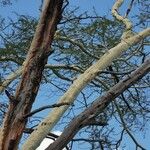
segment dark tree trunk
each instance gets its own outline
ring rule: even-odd
[[[9,94],[7,90],[6,93],[9,98],[10,102],[8,111],[5,117],[4,123],[3,124],[1,136],[2,140],[0,143],[0,150],[16,150],[24,129],[27,122],[27,118],[24,118],[25,115],[29,113],[31,109],[39,88],[42,76],[42,73],[48,57],[51,53],[51,51],[50,47],[53,40],[54,34],[57,28],[57,24],[58,24],[61,18],[63,0],[46,0],[43,9],[35,34],[26,59],[24,65],[24,67],[21,79],[16,91],[16,93],[14,97]]]

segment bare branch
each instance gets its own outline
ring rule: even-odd
[[[70,105],[70,103],[58,103],[60,104],[47,105],[39,108],[29,113],[22,117],[25,118],[30,117],[37,113],[46,109],[57,107],[60,107],[64,105]]]
[[[125,17],[126,19],[129,14],[133,5],[134,1],[135,0],[131,0],[131,1],[126,12]]]
[[[137,141],[130,131],[126,125],[125,121],[124,120],[121,112],[116,102],[114,100],[114,103],[116,107],[118,113],[121,121],[122,123],[122,125],[124,129],[133,141],[136,145],[138,147],[142,149],[143,150],[147,150],[141,146]]]

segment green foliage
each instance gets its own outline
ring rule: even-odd
[[[66,27],[64,26],[60,27],[60,39],[56,40],[54,44],[54,48],[55,50],[57,46],[56,56],[57,54],[57,61],[60,60],[69,65],[70,64],[75,64],[81,67],[81,68],[85,68],[89,67],[92,63],[102,55],[110,48],[116,45],[120,40],[122,26],[116,22],[114,22],[104,18],[101,19],[95,19],[90,21],[92,22],[86,23],[87,24],[81,22],[75,21],[71,24]],[[65,37],[65,39],[61,38],[61,36]],[[58,54],[60,54],[59,56],[58,58]]]
[[[12,61],[18,64],[22,64],[25,58],[30,45],[34,34],[34,32],[37,22],[35,19],[27,16],[19,16],[18,21],[15,22],[11,20],[10,21],[9,25],[5,28],[2,31],[0,35],[1,35],[2,42],[0,50],[0,58],[4,61]]]

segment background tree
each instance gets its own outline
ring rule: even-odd
[[[45,108],[56,107],[53,112],[65,109],[70,104],[69,100],[62,103],[51,106],[55,103],[52,99],[56,99],[56,95],[63,95],[71,85],[75,85],[76,81],[81,81],[80,76],[87,69],[98,61],[101,62],[101,58],[105,53],[107,54],[109,50],[119,44],[124,29],[131,32],[131,28],[125,28],[121,20],[116,21],[109,18],[97,16],[96,12],[94,16],[90,16],[86,13],[77,16],[75,15],[76,9],[72,10],[65,10],[63,17],[59,25],[58,30],[55,35],[51,48],[54,52],[48,60],[48,62],[45,66],[42,79],[41,84],[47,85],[48,91],[48,95],[51,100],[50,105],[40,109],[32,113],[29,112],[25,114],[24,118],[30,117],[29,124],[30,127],[37,125],[37,122],[30,124],[35,118],[30,119],[32,115]],[[135,143],[137,147],[142,147],[133,135],[134,132],[144,128],[149,119],[149,101],[147,91],[149,87],[149,76],[147,75],[141,80],[129,88],[117,98],[117,101],[113,102],[98,115],[94,118],[96,122],[87,125],[87,127],[81,129],[79,136],[87,138],[77,138],[72,140],[71,147],[73,142],[80,141],[88,142],[91,146],[91,149],[102,149],[106,148],[111,149],[119,147],[127,133],[131,139]],[[71,105],[58,126],[59,127],[61,122],[61,129],[65,126],[74,118],[87,107],[91,106],[94,100],[105,92],[121,80],[127,75],[134,71],[145,59],[150,54],[146,47],[148,45],[148,39],[142,38],[149,35],[149,28],[144,33],[136,38],[138,43],[131,47],[131,45],[135,43],[128,41],[128,37],[122,40],[125,44],[127,51],[124,51],[119,58],[116,58],[112,63],[111,58],[109,64],[104,61],[103,70],[97,68],[96,73],[91,72],[91,81],[85,82],[86,87],[82,90],[82,85],[79,89],[80,94],[75,102]],[[5,25],[1,27],[1,36],[3,43],[0,53],[1,57],[1,69],[3,74],[1,76],[1,85],[0,89],[2,93],[6,87],[10,91],[15,91],[17,85],[20,79],[20,73],[24,70],[22,66],[31,43],[31,39],[33,38],[35,29],[38,21],[34,18],[27,16],[18,16],[18,21],[14,22],[12,19],[6,29]],[[137,24],[132,30],[140,27],[143,28],[147,28],[148,24],[148,19],[140,20],[144,15],[148,15],[148,12],[141,10],[142,13],[138,16],[136,14],[137,20]],[[40,141],[34,141],[33,136],[40,133],[34,132],[27,142],[34,143],[32,149],[35,149]],[[41,135],[41,139],[45,137],[51,127],[45,123],[41,123],[40,128],[47,125],[47,128],[44,135]],[[142,1],[137,4],[135,5],[140,5],[140,3],[146,8],[148,7],[148,1]],[[130,3],[126,13],[126,18],[131,7],[134,4]],[[23,149],[27,149],[27,145],[32,146],[32,144],[25,144]],[[4,105],[2,112],[5,112],[6,105]],[[8,32],[8,28],[10,28],[12,32],[6,33]],[[135,30],[134,32],[135,36],[137,34]],[[68,94],[66,98],[70,98]],[[87,72],[82,76],[86,75]],[[57,116],[55,116],[57,121]],[[23,76],[21,78],[22,81]]]

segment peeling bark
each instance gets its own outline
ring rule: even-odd
[[[29,113],[31,109],[39,88],[42,76],[42,73],[48,57],[51,53],[50,46],[53,40],[54,34],[57,28],[57,24],[58,24],[61,18],[63,0],[46,0],[43,9],[33,40],[28,53],[27,57],[25,61],[23,70],[21,80],[18,86],[14,97],[17,103],[14,103],[10,102],[8,111],[5,118],[2,129],[1,130],[1,135],[0,150],[16,150],[24,129],[27,122],[27,120],[22,117]]]

